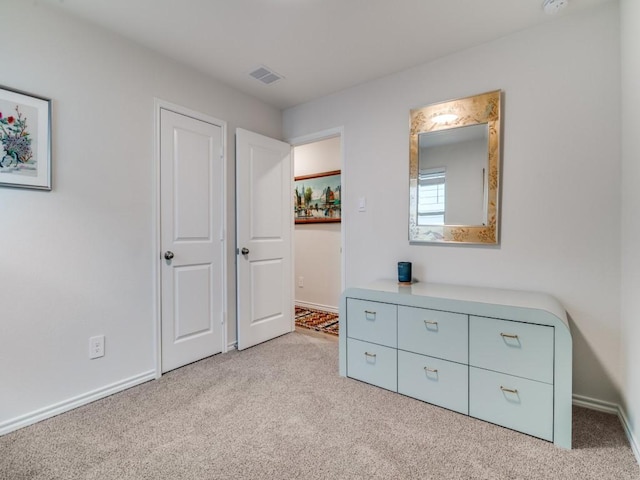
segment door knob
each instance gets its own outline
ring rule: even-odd
[[[245,255],[249,254],[249,249],[245,247],[243,248],[242,248],[241,252],[244,256]]]
[[[164,254],[164,257],[166,260],[170,260],[174,258],[174,253],[170,251],[166,251]]]

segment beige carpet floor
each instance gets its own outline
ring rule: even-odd
[[[244,351],[215,356],[166,374],[159,380],[153,381],[7,435],[0,437],[0,478],[4,480],[121,479],[367,479],[640,479],[640,470],[616,416],[574,407],[573,451],[558,449],[552,444],[353,380],[337,376],[338,355],[336,338],[295,332]]]

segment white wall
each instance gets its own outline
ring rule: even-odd
[[[636,456],[640,459],[640,298],[640,251],[638,247],[638,238],[640,238],[640,191],[637,187],[640,183],[640,102],[640,58],[637,53],[640,43],[640,3],[636,0],[621,0],[622,92],[622,275],[622,325],[621,334],[622,344],[621,355],[623,392],[622,401],[635,442]]]
[[[327,308],[337,311],[341,292],[341,223],[324,223],[320,224],[296,224],[294,233],[295,245],[295,303],[312,307]],[[341,169],[341,137],[335,137],[294,147],[294,176],[302,176]],[[299,288],[298,281],[300,277],[304,277],[304,286]]]
[[[2,0],[2,34],[6,41],[0,49],[1,84],[53,99],[53,192],[0,188],[0,430],[12,427],[18,417],[130,380],[145,378],[154,368],[154,290],[153,259],[154,117],[154,96],[228,121],[228,266],[230,341],[235,340],[234,169],[234,129],[238,126],[281,139],[282,113],[190,69],[107,32],[31,2]],[[106,334],[106,357],[96,360],[88,359],[88,338],[97,334]]]
[[[620,374],[620,246],[617,237],[620,231],[620,110],[619,13],[617,1],[590,11],[560,16],[552,22],[284,111],[284,137],[290,138],[340,125],[344,126],[345,150],[343,209],[349,220],[345,224],[346,287],[366,283],[381,277],[394,278],[397,260],[412,260],[415,276],[423,281],[502,287],[553,293],[564,305],[570,315],[574,342],[574,393],[612,402],[619,402]],[[497,89],[505,91],[501,244],[499,248],[417,245],[408,244],[408,207],[409,109]],[[356,214],[358,197],[367,197],[367,213]]]

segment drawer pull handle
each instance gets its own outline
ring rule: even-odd
[[[501,333],[499,334],[504,338],[518,339],[519,338],[517,334],[513,334]]]
[[[432,321],[424,320],[425,325],[430,326],[428,325],[432,325],[437,326],[438,324],[438,322],[436,321]]]
[[[376,358],[376,354],[375,353],[365,352],[365,356],[370,357]]]
[[[425,365],[424,369],[426,372],[431,373],[437,373],[438,371],[438,369],[432,369],[426,366]]]
[[[371,315],[375,316],[376,315],[376,311],[372,311],[366,310],[364,311],[365,315]]]
[[[516,389],[509,389],[502,386],[500,386],[500,388],[503,392],[515,394],[518,394],[518,390]]]

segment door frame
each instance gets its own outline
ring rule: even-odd
[[[220,127],[222,131],[222,174],[223,178],[221,211],[222,219],[222,228],[220,233],[220,246],[222,253],[221,271],[222,281],[222,322],[220,326],[222,337],[222,353],[226,353],[228,348],[228,330],[227,326],[228,322],[227,293],[228,289],[227,262],[227,233],[228,229],[227,216],[227,122],[197,111],[154,97],[154,137],[153,174],[152,228],[153,234],[151,251],[153,256],[152,269],[154,291],[153,292],[153,338],[154,345],[153,352],[155,368],[155,378],[159,379],[162,375],[162,349],[161,345],[162,315],[161,303],[162,299],[161,288],[161,232],[160,203],[161,199],[160,176],[161,132],[161,110],[163,109]]]
[[[340,137],[340,158],[341,180],[341,223],[340,227],[341,238],[340,242],[341,252],[340,256],[341,270],[340,274],[341,280],[341,291],[344,291],[346,287],[346,264],[345,260],[346,256],[346,229],[343,225],[349,215],[345,208],[344,200],[345,184],[347,184],[345,166],[345,138],[344,127],[340,126],[301,136],[295,137],[285,140],[293,147],[295,147],[336,137]],[[295,168],[295,148],[292,148],[292,168],[291,189],[293,192],[293,171]],[[292,235],[292,250],[295,251],[295,235]],[[292,278],[294,275],[295,262],[292,261]],[[295,316],[294,314],[292,330],[295,329]],[[295,307],[295,294],[293,294],[293,301]],[[294,280],[294,291],[295,289],[295,278]],[[295,224],[292,228],[295,230]]]

